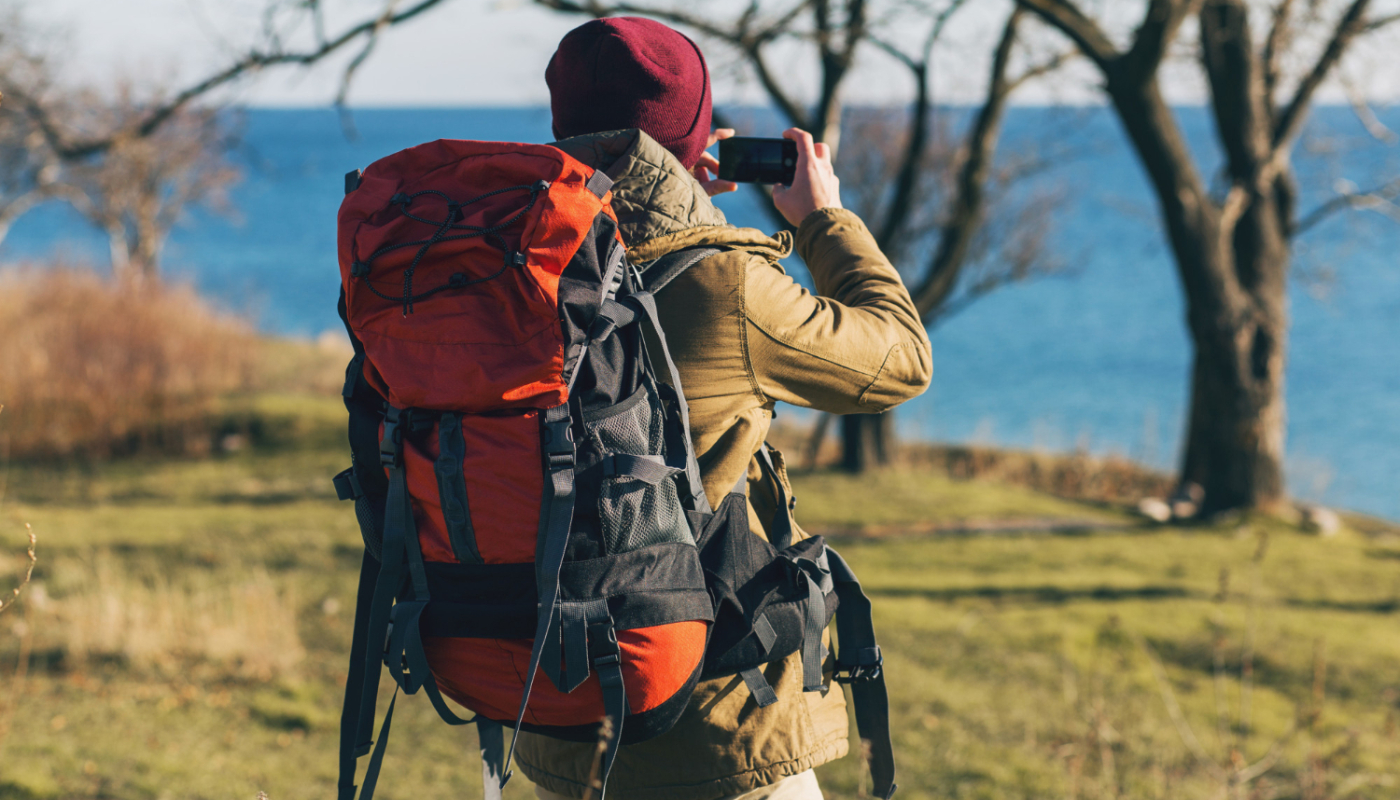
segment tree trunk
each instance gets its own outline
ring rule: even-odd
[[[1216,297],[1199,298],[1200,290],[1187,292],[1191,333],[1195,347],[1190,414],[1182,467],[1182,481],[1199,484],[1205,491],[1203,514],[1238,508],[1270,508],[1284,499],[1283,465],[1286,422],[1284,387],[1287,334],[1286,278],[1290,252],[1273,192],[1256,197],[1236,226],[1232,242],[1221,244],[1222,256],[1232,258],[1234,271],[1239,277],[1239,295],[1222,304]],[[1209,314],[1208,308],[1234,308],[1231,314]]]
[[[881,414],[852,414],[841,417],[842,454],[842,467],[846,472],[857,473],[864,472],[874,467],[888,465],[893,452],[893,415],[889,412]]]

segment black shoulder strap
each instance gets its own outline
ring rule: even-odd
[[[850,685],[859,736],[870,748],[869,762],[874,797],[889,800],[895,792],[895,769],[889,719],[889,700],[883,672],[883,658],[875,638],[870,603],[853,571],[836,551],[828,547],[825,552],[836,594],[839,602],[835,613],[838,639],[837,680]]]
[[[675,251],[644,265],[640,269],[645,290],[654,294],[658,292],[685,271],[708,257],[724,252],[722,249],[701,247]]]

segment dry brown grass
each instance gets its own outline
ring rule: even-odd
[[[39,646],[60,653],[66,666],[75,667],[97,660],[116,661],[136,669],[170,670],[191,663],[206,664],[227,675],[264,681],[291,673],[306,656],[298,631],[296,598],[292,591],[278,588],[267,573],[261,570],[234,585],[176,585],[135,580],[124,575],[114,557],[99,553],[88,577],[77,592],[60,598],[47,598],[31,603],[36,627],[44,634]]]
[[[201,453],[210,446],[214,402],[220,395],[249,386],[253,372],[257,341],[249,324],[214,309],[190,287],[139,280],[112,281],[84,269],[58,268],[12,270],[0,275],[0,403],[7,408],[0,426],[14,458],[103,457],[145,450],[179,453]]]
[[[985,446],[904,441],[898,442],[892,468],[927,470],[954,480],[980,480],[1032,489],[1063,498],[1097,503],[1132,504],[1144,497],[1168,497],[1176,484],[1172,476],[1118,456],[1098,456],[1079,451],[1068,453],[1045,453],[1011,450]],[[840,463],[840,443],[837,436],[826,436],[814,459],[809,452],[812,431],[809,427],[788,424],[773,426],[768,439],[788,453],[789,463],[804,468],[832,468]]]
[[[1134,502],[1146,496],[1166,497],[1171,493],[1174,483],[1172,477],[1116,456],[1095,456],[1080,452],[1065,454],[1031,453],[968,445],[913,445],[904,449],[902,456],[912,464],[941,471],[958,480],[981,479],[1038,490],[1069,499],[1103,502]]]

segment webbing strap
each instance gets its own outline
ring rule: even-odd
[[[789,497],[765,441],[756,454],[761,468],[773,485],[776,502],[776,508],[768,531],[770,543],[777,549],[781,550],[790,546],[794,538]]]
[[[542,416],[542,447],[548,472],[536,548],[536,574],[538,591],[537,622],[530,660],[514,729],[518,733],[524,717],[533,684],[552,629],[556,626],[558,617],[559,577],[567,547],[574,506],[575,480],[575,449],[572,435],[570,414],[567,402],[546,410]],[[501,786],[512,777],[509,768],[518,739],[518,735],[513,737],[503,767]],[[544,667],[558,673],[559,660],[557,647]]]
[[[599,800],[604,800],[607,782],[622,735],[624,722],[629,711],[621,667],[621,653],[614,623],[604,599],[583,604],[587,625],[588,658],[599,677],[606,716],[612,720],[611,735],[605,745],[597,788]]]
[[[566,693],[571,692],[585,681],[590,673],[588,627],[590,619],[597,614],[597,606],[601,605],[603,615],[607,615],[606,600],[595,600],[583,602],[560,602],[560,624],[551,631],[551,636],[557,636],[559,644],[547,645],[548,652],[559,652],[558,648],[562,647],[563,672],[557,684],[559,689]],[[549,661],[544,668],[549,675]]]
[[[611,189],[615,182],[602,170],[598,169],[590,176],[585,185],[588,190],[600,199],[606,195]]]
[[[759,616],[753,623],[753,631],[761,646],[765,657],[771,650],[773,645],[776,641],[777,637],[776,633],[765,613]]]
[[[372,727],[374,707],[364,705],[362,695],[367,678],[365,653],[367,646],[367,624],[374,586],[380,570],[379,562],[366,550],[363,556],[358,589],[349,666],[340,725],[338,800],[352,800],[356,789],[354,781],[357,758],[370,750],[371,742],[368,733]],[[376,663],[374,671],[376,690],[379,670]],[[364,738],[360,738],[360,731],[366,731]]]
[[[384,721],[381,726],[378,739],[367,767],[361,791],[361,800],[371,800],[376,787],[391,727],[394,709],[398,695],[397,687],[386,712]]]
[[[704,491],[701,475],[690,437],[689,409],[683,393],[679,372],[670,354],[659,319],[654,297],[651,293],[643,291],[627,296],[627,303],[645,313],[643,317],[659,344],[670,379],[670,387],[657,387],[668,391],[679,412],[685,461],[686,486],[688,509],[707,514],[713,513]]]
[[[362,715],[358,741],[369,741],[384,649],[387,645],[392,606],[402,580],[407,536],[416,534],[401,455],[402,411],[391,407],[386,410],[384,437],[380,444],[381,459],[390,472],[380,565],[365,625],[366,637],[363,658],[366,678],[362,688],[361,701]]]
[[[804,628],[802,643],[802,656],[804,692],[821,692],[824,688],[822,677],[822,638],[826,626],[825,601],[820,587],[810,574],[804,574],[808,589],[807,613]]]
[[[605,458],[602,463],[604,477],[622,477],[641,481],[654,486],[683,471],[678,468],[667,466],[662,456],[623,454],[614,454]]]
[[[777,702],[777,696],[760,667],[756,665],[738,673],[744,681],[751,695],[758,707],[765,708]]]
[[[476,722],[482,760],[484,800],[502,800],[504,752],[504,725],[480,716]]]
[[[839,603],[835,616],[839,643],[838,668],[847,674],[837,679],[850,685],[859,735],[868,746],[874,796],[888,800],[895,792],[895,769],[889,719],[889,700],[882,667],[882,657],[875,638],[870,601],[861,588],[857,577],[840,555],[828,547],[825,552]]]
[[[455,412],[443,412],[439,422],[439,456],[435,463],[435,474],[438,482],[440,502],[450,544],[457,560],[463,563],[483,563],[476,545],[475,536],[463,472],[463,461],[465,457],[465,445],[460,418]]]
[[[724,251],[717,248],[697,248],[678,251],[663,256],[646,265],[642,269],[643,283],[647,291],[655,294],[684,272],[706,258]]]

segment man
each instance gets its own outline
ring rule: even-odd
[[[662,326],[679,369],[706,493],[716,506],[743,473],[749,475],[749,525],[756,532],[768,530],[778,494],[757,461],[778,401],[835,413],[877,413],[922,393],[931,378],[930,343],[906,288],[857,215],[842,209],[828,148],[796,128],[784,134],[798,143],[798,172],[791,186],[775,188],[774,204],[796,229],[795,245],[815,280],[817,296],[798,286],[777,263],[794,248],[794,236],[730,227],[709,197],[737,187],[709,176],[718,163],[704,149],[733,131],[711,132],[710,84],[703,56],[691,40],[660,23],[636,17],[589,21],[564,37],[547,70],[557,147],[614,178],[614,206],[631,261],[642,264],[681,248],[703,247],[723,250],[692,267],[657,295]],[[803,693],[800,652],[764,671],[780,700],[760,710],[739,677],[702,682],[675,729],[655,739],[620,749],[609,783],[609,795],[620,800],[715,800],[719,798],[821,798],[812,769],[848,753],[848,723],[843,693],[832,685],[829,661],[824,692]],[[520,767],[546,799],[583,797],[595,748],[522,732],[518,752]],[[791,497],[781,453],[772,450],[779,478]]]

